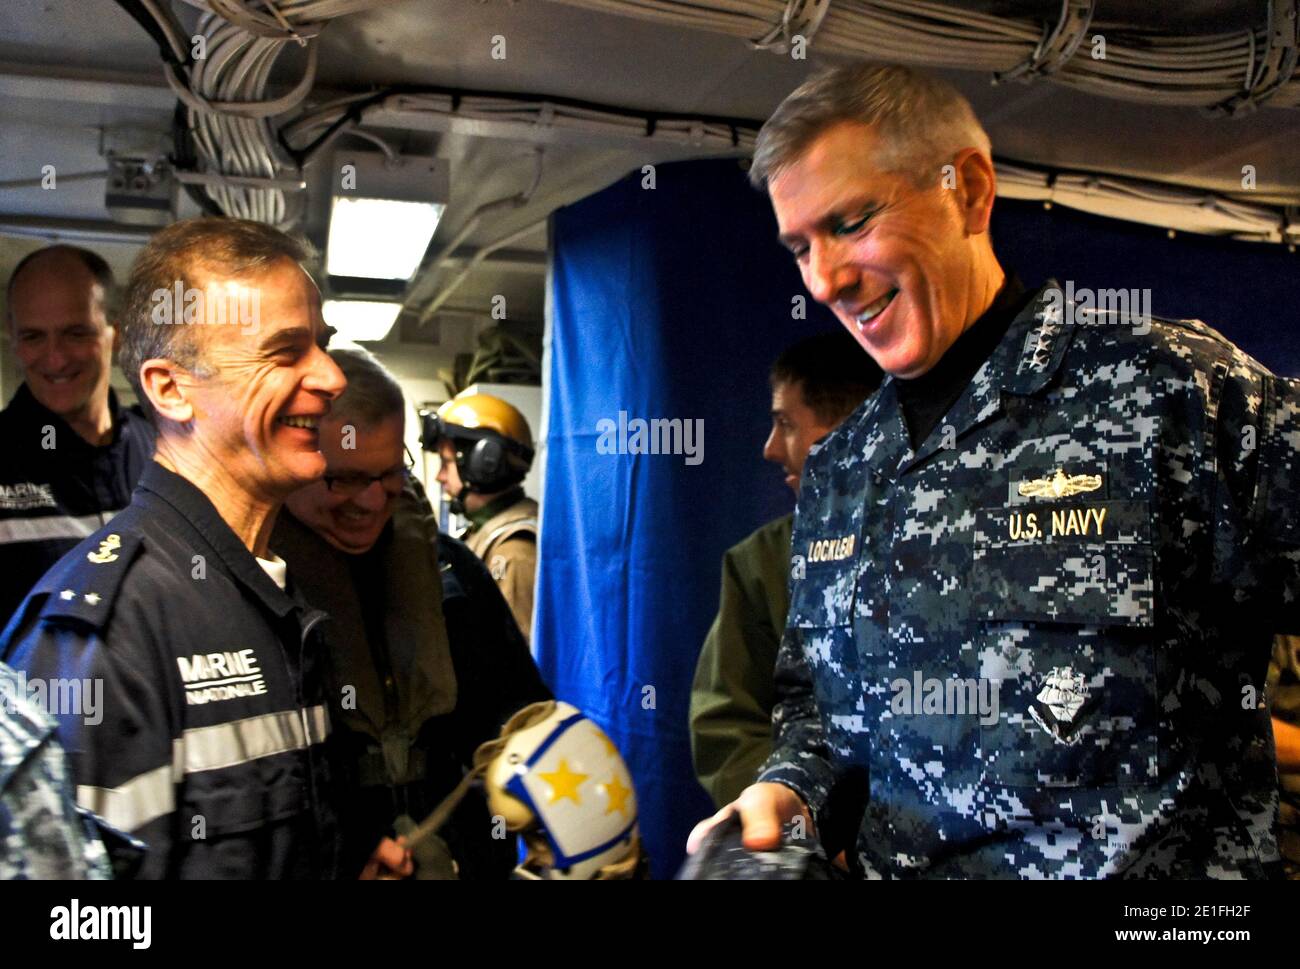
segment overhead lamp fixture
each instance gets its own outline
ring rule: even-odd
[[[402,156],[393,162],[379,152],[337,152],[326,255],[326,271],[329,276],[408,281],[419,267],[447,203],[449,194],[448,164],[429,157]]]
[[[362,300],[324,300],[322,313],[327,324],[335,329],[339,342],[350,343],[375,342],[384,340],[392,328],[402,308],[402,303]]]

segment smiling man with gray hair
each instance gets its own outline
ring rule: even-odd
[[[776,748],[753,786],[691,834],[691,851],[721,817],[739,811],[748,847],[772,848],[784,823],[802,814],[861,875],[900,878],[1261,877],[1275,872],[1277,798],[1272,735],[1261,695],[1273,633],[1300,630],[1300,384],[1274,375],[1202,322],[1062,311],[1058,282],[1027,293],[1001,268],[988,235],[997,182],[986,136],[956,89],[903,67],[864,65],[838,69],[807,82],[778,107],[759,135],[750,178],[768,191],[781,235],[809,289],[889,375],[870,403],[808,456],[798,502],[789,618],[777,663]],[[990,684],[1001,700],[995,722],[938,704],[896,716],[889,684],[899,677]]]
[[[480,744],[494,739],[508,718],[527,704],[550,698],[506,602],[484,564],[466,545],[438,531],[436,518],[417,479],[408,472],[403,443],[407,408],[400,385],[378,360],[364,350],[338,349],[330,352],[349,384],[320,426],[320,445],[328,467],[323,477],[291,494],[272,536],[272,547],[285,559],[308,599],[328,607],[332,619],[323,631],[330,661],[332,715],[345,853],[356,868],[379,841],[426,817],[461,783]],[[482,797],[476,790],[463,799],[439,834],[448,849],[440,854],[430,841],[414,850],[418,878],[445,877],[453,859],[463,880],[505,878],[517,863],[514,838],[496,829]]]
[[[325,350],[328,335],[316,286],[302,266],[310,254],[301,243],[268,226],[242,220],[206,218],[173,225],[155,234],[135,263],[127,290],[122,339],[122,364],[158,430],[157,452],[126,510],[62,558],[29,595],[8,631],[4,651],[10,664],[36,678],[87,677],[104,683],[103,721],[96,723],[56,710],[80,804],[146,843],[142,878],[322,878],[337,873],[338,841],[324,742],[329,731],[319,624],[325,615],[307,604],[267,542],[284,497],[325,473],[318,426],[346,382]],[[199,314],[184,325],[161,325],[154,316],[159,294],[208,290],[256,289],[261,316],[255,327],[208,326]],[[411,868],[401,848],[380,860],[401,872]]]

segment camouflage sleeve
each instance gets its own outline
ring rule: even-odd
[[[1237,350],[1223,385],[1216,430],[1216,555],[1219,574],[1244,598],[1253,599],[1275,611],[1270,631],[1287,634],[1300,633],[1300,380],[1276,377]]]
[[[733,801],[746,786],[751,785],[772,749],[773,672],[780,641],[779,631],[774,630],[765,604],[754,602],[747,594],[731,550],[724,556],[719,611],[707,635],[698,660],[690,701],[691,748],[696,774],[719,808]]]
[[[79,682],[81,701],[53,710],[59,743],[65,751],[77,806],[94,813],[114,828],[138,838],[148,846],[148,853],[138,873],[145,878],[164,877],[174,856],[177,836],[176,789],[173,779],[175,746],[167,695],[144,670],[157,667],[153,647],[140,624],[122,623],[123,631],[107,643],[97,635],[47,622],[33,616],[17,637],[9,662],[27,675],[28,682],[40,681],[52,692]],[[123,599],[116,605],[120,614],[125,611]],[[62,695],[71,700],[75,694],[64,691]]]
[[[71,797],[64,754],[54,737],[54,725],[28,705],[20,710],[15,699],[8,708],[0,697],[0,879],[104,879],[111,876],[107,855],[92,822],[77,809]]]
[[[798,627],[788,626],[778,654],[775,672],[776,704],[773,713],[774,750],[756,781],[781,783],[795,791],[811,809],[815,825],[822,826],[822,817],[835,784],[835,777],[815,699],[812,678],[803,655],[802,632]]]

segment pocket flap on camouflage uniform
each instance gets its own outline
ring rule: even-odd
[[[841,561],[808,568],[806,576],[796,581],[792,589],[788,624],[802,628],[818,628],[849,625],[852,621],[856,571],[856,558],[849,558]]]
[[[1067,501],[978,509],[970,579],[973,610],[977,619],[1001,621],[1038,621],[1087,624],[1152,626],[1154,622],[1154,557],[1151,542],[1151,516],[1148,502],[1111,500],[1091,502]]]

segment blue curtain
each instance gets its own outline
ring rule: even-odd
[[[814,331],[838,325],[807,297],[792,261],[778,244],[771,209],[734,160],[659,165],[652,190],[638,171],[596,195],[556,213],[552,225],[547,461],[535,626],[537,659],[551,689],[595,718],[621,748],[635,779],[642,829],[655,877],[670,877],[681,864],[686,834],[712,807],[692,772],[687,719],[690,685],[699,648],[716,611],[722,553],[758,526],[789,511],[794,502],[778,471],[760,457],[770,427],[767,370],[783,347]],[[623,419],[675,418],[703,422],[702,460],[688,465],[686,455],[601,454],[598,422],[618,422]],[[795,297],[805,297],[807,319],[794,319]]]
[[[717,607],[721,554],[753,529],[790,509],[793,499],[760,451],[769,429],[767,371],[776,354],[800,337],[838,324],[805,293],[792,260],[775,241],[775,223],[765,196],[751,189],[734,160],[659,165],[651,190],[640,171],[553,216],[546,489],[534,645],[543,674],[557,695],[588,712],[619,745],[632,771],[640,804],[642,832],[656,877],[670,877],[681,864],[685,835],[712,808],[691,769],[687,719],[689,690],[698,650]],[[1179,235],[1029,203],[1002,200],[995,209],[994,239],[1001,261],[1033,288],[1049,275],[1090,287],[1151,288],[1154,313],[1203,318],[1280,373],[1300,373],[1300,344],[1295,327],[1296,257],[1279,247]],[[703,461],[688,465],[685,455],[603,454],[598,448],[602,420],[617,424],[623,419],[673,418],[703,422]],[[794,297],[806,297],[806,319],[793,319]]]

